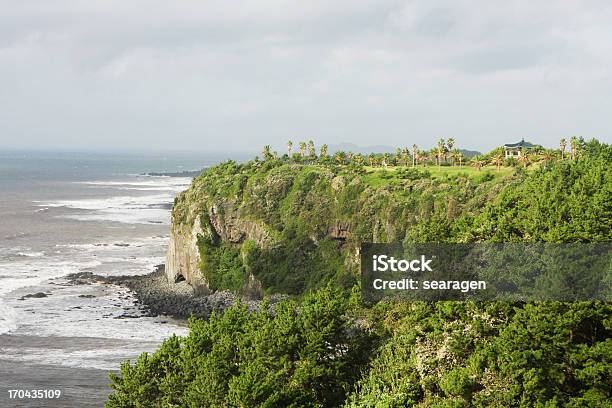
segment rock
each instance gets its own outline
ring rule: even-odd
[[[24,300],[30,298],[41,298],[48,297],[49,295],[45,293],[41,292],[39,292],[32,294],[28,294],[18,299],[20,300]]]

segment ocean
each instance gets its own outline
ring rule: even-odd
[[[188,333],[184,323],[167,317],[147,317],[129,289],[109,284],[72,285],[65,277],[71,273],[86,272],[102,275],[130,275],[151,273],[156,265],[163,263],[169,237],[170,211],[174,196],[190,185],[191,177],[144,176],[148,172],[176,172],[206,168],[228,158],[229,155],[201,154],[152,155],[37,152],[0,152],[0,393],[0,406],[5,406],[7,388],[43,388],[64,389],[64,401],[47,402],[44,406],[101,405],[107,393],[107,370],[117,370],[121,361],[136,358],[141,352],[152,351],[166,338],[174,334],[183,335]],[[11,401],[9,406],[32,406],[33,401]],[[87,377],[92,383],[89,395]]]

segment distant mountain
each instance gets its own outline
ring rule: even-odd
[[[482,153],[478,151],[462,149],[457,149],[467,158],[471,158],[478,155],[482,155]]]
[[[332,144],[328,146],[329,153],[333,153],[339,151],[367,154],[372,153],[396,153],[396,148],[391,146],[385,145],[360,146],[350,143],[341,143],[339,144]],[[462,149],[458,149],[465,157],[470,158],[483,153],[477,151]],[[408,147],[411,149],[411,146]]]

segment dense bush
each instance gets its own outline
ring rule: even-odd
[[[563,303],[554,302],[520,305],[510,305],[501,303],[443,302],[433,303],[415,302],[413,303],[380,304],[370,312],[373,319],[380,320],[380,315],[387,316],[382,327],[389,332],[389,339],[382,347],[347,402],[347,406],[354,407],[456,406],[460,407],[519,406],[605,406],[612,396],[612,314],[612,305],[596,302]]]
[[[475,218],[469,230],[465,231],[467,240],[483,240],[501,242],[529,241],[534,242],[599,242],[612,240],[612,147],[594,141],[587,143],[585,154],[577,161],[562,161],[550,166],[540,168],[508,186]]]
[[[173,337],[165,341],[158,351],[150,355],[145,353],[131,366],[128,361],[122,365],[120,375],[111,375],[112,387],[115,391],[109,398],[107,407],[166,407],[170,406],[191,407],[320,407],[341,405],[367,362],[371,341],[362,331],[357,329],[350,317],[350,299],[338,290],[324,289],[316,293],[307,295],[300,304],[289,300],[278,304],[273,313],[265,308],[259,312],[248,312],[244,306],[236,305],[221,315],[213,315],[209,321],[191,320],[189,336],[182,338]]]

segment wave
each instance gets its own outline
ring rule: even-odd
[[[56,216],[83,221],[106,221],[127,224],[155,224],[170,225],[170,211],[175,195],[190,185],[191,178],[175,177],[171,178],[163,177],[138,177],[120,180],[95,180],[75,182],[73,183],[91,187],[115,190],[116,195],[96,198],[65,199],[46,201],[33,201],[39,208],[37,212],[46,212],[50,209],[59,208],[78,210],[74,213],[67,213],[63,212]],[[149,191],[153,194],[145,194]],[[134,194],[130,195],[131,190]]]
[[[31,258],[29,257],[36,258],[42,257],[46,254],[42,251],[38,252],[17,252],[18,257],[19,256],[26,257]]]
[[[13,331],[17,329],[17,315],[14,310],[10,307],[4,304],[3,300],[0,297],[0,335]]]
[[[41,207],[64,208],[88,211],[86,214],[64,214],[60,217],[85,221],[107,221],[131,224],[163,224],[168,225],[170,221],[170,213],[169,209],[174,198],[173,194],[165,193],[167,194],[161,194],[138,196],[116,196],[104,198],[93,198],[69,200],[60,200],[41,202],[35,202]]]
[[[68,275],[68,274],[78,272],[84,269],[94,267],[101,264],[99,261],[81,262],[71,262],[67,261],[50,263],[45,261],[36,260],[31,262],[6,262],[0,263],[0,271],[10,271],[10,275],[0,274],[2,281],[0,288],[0,296],[7,294],[19,289],[35,286],[40,284],[48,280]],[[6,333],[17,329],[19,317],[15,310],[4,303],[3,299],[0,297],[0,334]]]
[[[99,181],[92,181],[76,182],[75,184],[87,185],[93,187],[108,187],[123,190],[148,191],[166,191],[179,192],[185,189],[190,185],[192,180],[189,178],[175,177],[177,178],[154,177],[156,178],[145,180],[110,181],[97,180]]]

